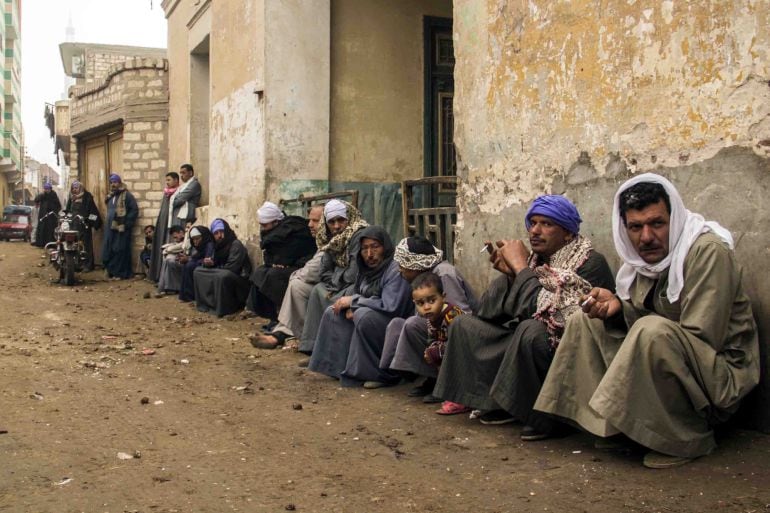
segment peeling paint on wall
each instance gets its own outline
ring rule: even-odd
[[[597,173],[603,176],[609,153],[618,153],[634,172],[698,161],[713,157],[720,149],[734,145],[753,148],[758,154],[768,156],[768,147],[758,143],[770,137],[770,58],[768,3],[748,0],[732,2],[694,1],[652,3],[578,0],[573,2],[486,0],[455,0],[456,54],[457,62],[456,137],[465,183],[461,195],[469,211],[495,212],[530,199],[535,192],[548,190],[555,179],[564,174],[583,150],[598,164]]]
[[[264,123],[262,109],[257,97],[254,93],[255,82],[251,81],[245,84],[212,106],[210,148],[211,161],[216,163],[216,170],[212,170],[210,177],[210,191],[209,218],[224,217],[232,224],[234,229],[242,234],[252,234],[250,240],[254,240],[259,231],[258,222],[254,214],[263,200],[265,185]]]
[[[458,150],[459,210],[456,262],[472,284],[483,290],[493,273],[477,249],[485,239],[526,237],[522,219],[527,205],[537,195],[548,192],[561,193],[575,201],[584,219],[583,230],[617,268],[617,260],[611,238],[609,210],[618,183],[635,173],[651,171],[668,176],[678,186],[688,207],[722,223],[740,240],[736,252],[745,268],[761,331],[769,332],[770,284],[767,269],[768,244],[765,234],[770,211],[763,200],[770,186],[770,11],[767,0],[690,0],[651,2],[627,0],[483,0],[455,0],[455,142]]]

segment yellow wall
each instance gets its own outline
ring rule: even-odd
[[[0,211],[2,211],[2,208],[11,204],[11,188],[6,176],[3,172],[0,176]]]
[[[331,14],[331,100],[330,179],[337,181],[399,181],[406,178],[417,178],[423,176],[423,16],[452,17],[452,0],[333,0]]]
[[[181,0],[168,18],[168,34],[167,57],[169,61],[169,125],[168,129],[169,151],[169,170],[177,171],[179,166],[188,160],[190,153],[188,133],[189,127],[189,66],[188,31],[187,24],[195,11],[194,0]]]

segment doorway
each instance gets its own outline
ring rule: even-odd
[[[122,126],[105,134],[86,138],[79,145],[79,152],[81,156],[82,170],[79,178],[84,187],[92,194],[103,219],[106,224],[106,207],[105,202],[109,189],[108,176],[113,172],[119,172],[122,168],[123,157],[122,146],[123,139]],[[93,230],[94,263],[101,264],[101,249],[104,230]]]
[[[425,16],[423,21],[425,89],[424,94],[424,145],[425,149],[424,166],[424,177],[456,176],[456,156],[453,138],[454,134],[453,102],[454,92],[454,68],[455,62],[453,44],[452,19]],[[449,185],[432,186],[430,192],[424,200],[426,206],[455,206],[456,187]]]

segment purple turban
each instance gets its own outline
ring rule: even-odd
[[[531,225],[530,218],[534,215],[541,215],[551,219],[560,226],[571,233],[575,234],[579,234],[579,227],[582,220],[575,205],[565,197],[560,195],[542,195],[535,199],[530,206],[525,217],[525,225],[528,231]]]
[[[225,227],[224,222],[220,219],[215,219],[212,223],[210,227],[210,230],[212,234],[218,231],[224,231]]]
[[[46,190],[52,190],[52,184],[49,182],[45,182],[43,185],[43,189]]]
[[[118,183],[122,182],[121,178],[118,174],[114,174],[114,173],[110,175],[109,180],[110,183],[114,182],[118,182]]]

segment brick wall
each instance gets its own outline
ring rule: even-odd
[[[103,71],[103,66],[110,61],[107,54],[101,64],[97,63],[89,68],[103,74],[103,79],[71,89],[70,120],[72,134],[71,153],[72,177],[80,176],[78,156],[78,143],[96,133],[102,128],[122,123],[122,168],[111,170],[120,174],[129,191],[135,196],[139,209],[139,215],[134,232],[134,268],[141,272],[141,265],[138,261],[138,253],[144,244],[143,225],[155,224],[163,194],[164,177],[168,169],[168,63],[165,59],[134,57],[112,64]]]

